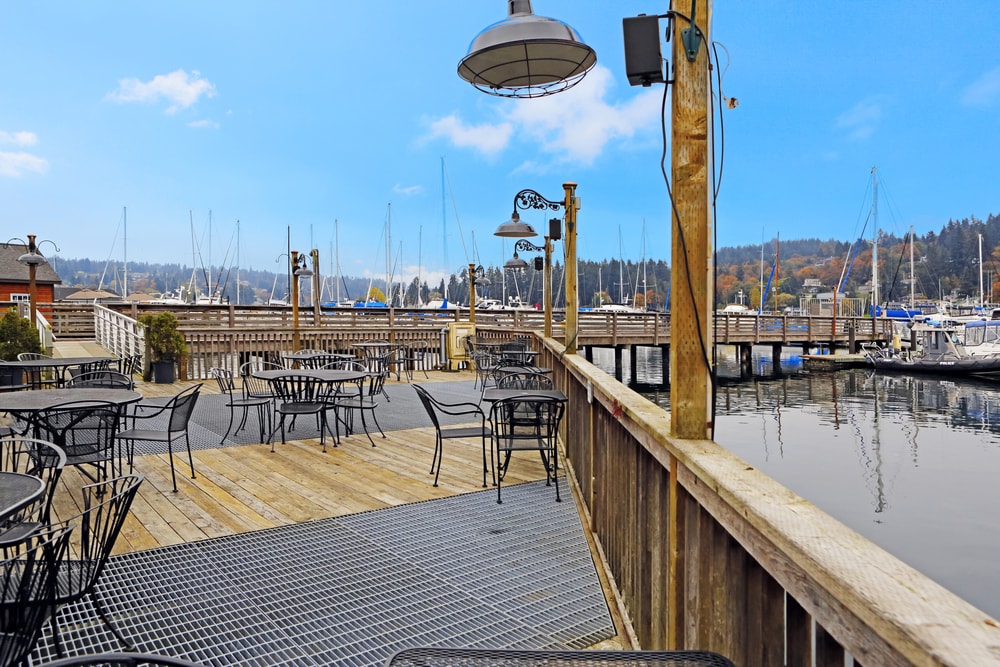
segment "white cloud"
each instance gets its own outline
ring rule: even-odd
[[[0,152],[0,176],[13,177],[19,177],[26,172],[45,173],[48,168],[48,162],[44,159],[37,156],[22,152]]]
[[[30,146],[37,144],[37,136],[32,132],[23,131],[17,132],[12,132],[0,131],[0,144],[11,144],[23,146]]]
[[[505,121],[494,125],[467,125],[454,115],[436,121],[432,126],[432,138],[445,137],[455,146],[472,148],[491,155],[506,149],[513,138],[519,135],[527,137],[558,162],[574,161],[590,164],[600,155],[609,142],[620,139],[629,139],[646,130],[658,127],[663,90],[659,88],[641,91],[621,104],[612,104],[605,101],[615,80],[608,68],[596,66],[586,78],[569,91],[547,97],[508,101],[512,108],[505,113]],[[537,163],[526,163],[518,169],[537,171],[545,167]]]
[[[451,115],[435,121],[431,124],[431,131],[428,139],[443,137],[450,141],[455,146],[466,148],[471,148],[488,155],[493,155],[503,150],[508,144],[515,128],[510,123],[470,125],[466,124],[455,115]]]
[[[199,71],[193,71],[190,75],[182,68],[165,75],[157,75],[147,83],[134,78],[120,79],[118,88],[107,95],[108,100],[123,103],[133,102],[148,103],[156,103],[162,99],[169,103],[166,113],[171,114],[194,105],[202,96],[213,97],[216,93],[214,84],[201,77]]]
[[[393,187],[393,191],[400,194],[409,196],[421,194],[423,193],[424,189],[423,187],[418,185],[412,186],[402,186],[397,184]]]
[[[884,97],[872,97],[858,103],[853,107],[840,115],[836,120],[836,127],[847,131],[851,139],[858,140],[867,139],[873,134],[884,114],[883,108],[886,102]]]
[[[189,128],[190,127],[197,129],[219,129],[220,125],[217,122],[205,119],[190,122],[187,124]]]
[[[1000,67],[997,67],[981,76],[966,88],[961,97],[961,103],[966,106],[979,107],[990,107],[1000,101]]]
[[[642,91],[622,104],[613,105],[605,101],[614,82],[614,77],[607,68],[595,67],[582,82],[568,92],[543,98],[518,101],[508,117],[518,128],[520,133],[526,134],[538,141],[544,150],[557,156],[560,161],[575,161],[590,165],[611,141],[631,138],[644,129],[658,126],[663,92],[660,87]]]

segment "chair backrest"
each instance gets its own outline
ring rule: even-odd
[[[233,396],[235,392],[235,381],[232,373],[228,368],[214,367],[210,369],[211,376],[216,380],[221,393]]]
[[[62,525],[75,525],[70,542],[70,561],[64,560],[60,567],[55,603],[60,604],[70,603],[79,599],[93,588],[101,574],[111,553],[136,494],[143,479],[143,475],[129,474],[82,487],[82,513],[65,521]]]
[[[126,375],[131,376],[139,372],[142,366],[142,358],[141,354],[136,354],[132,355],[127,355],[122,357],[117,360],[118,368],[119,372]]]
[[[339,370],[345,370],[359,372],[367,372],[367,368],[364,362],[358,359],[341,359],[326,366],[323,368]]]
[[[504,389],[552,389],[553,385],[551,378],[543,374],[529,371],[523,371],[513,370],[505,372],[495,372],[494,375],[497,388]]]
[[[26,352],[22,352],[17,355],[17,359],[20,361],[25,361],[47,359],[53,358],[49,355],[40,353]]]
[[[33,533],[26,539],[4,550],[3,557],[0,563],[0,665],[19,665],[30,655],[38,640],[44,625],[51,611],[51,601],[58,564],[65,556],[71,529],[66,526]]]
[[[62,449],[66,455],[66,463],[70,465],[79,465],[83,463],[94,463],[114,458],[114,436],[118,432],[121,410],[117,404],[105,401],[86,400],[67,402],[42,411],[34,418],[33,423],[42,437]]]
[[[341,358],[339,355],[331,353],[323,352],[300,362],[301,368],[314,369],[326,368],[328,365],[337,361]]]
[[[440,423],[435,406],[436,402],[426,389],[419,385],[412,385],[416,392],[421,403],[431,420],[436,430],[440,431]]]
[[[19,512],[13,517],[8,517],[8,522],[18,522],[39,521],[45,523],[49,521],[52,499],[60,476],[66,463],[66,453],[60,448],[48,441],[24,437],[0,438],[0,470],[7,472],[18,472],[41,478],[46,484],[46,492],[38,503]]]
[[[134,390],[134,382],[131,376],[116,371],[108,370],[97,370],[95,371],[80,373],[71,377],[66,386],[72,388],[113,388]]]
[[[320,403],[324,400],[325,383],[309,376],[294,374],[280,376],[271,382],[271,386],[278,400],[284,403]]]
[[[200,383],[186,389],[173,397],[167,404],[167,409],[170,415],[168,422],[168,431],[172,433],[186,430],[196,404],[202,384]]]
[[[259,398],[270,397],[274,395],[271,385],[265,380],[253,376],[252,373],[258,370],[265,370],[272,369],[279,370],[284,368],[278,364],[261,360],[254,360],[240,365],[240,375],[242,382],[242,389],[244,397],[250,397]]]

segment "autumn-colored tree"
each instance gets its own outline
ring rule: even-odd
[[[373,286],[369,288],[367,295],[367,301],[386,303],[386,297],[383,291],[377,287]]]

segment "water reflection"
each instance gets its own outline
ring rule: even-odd
[[[735,378],[721,378],[717,385],[715,440],[735,454],[903,560],[992,615],[1000,615],[1000,578],[994,575],[994,564],[1000,556],[1000,513],[995,512],[997,480],[1000,469],[1000,384],[995,382],[881,374],[862,369],[819,373],[803,371],[795,359],[782,357],[778,369],[771,367],[768,350],[754,359],[754,377],[747,380]],[[644,395],[669,410],[669,391],[659,390]]]

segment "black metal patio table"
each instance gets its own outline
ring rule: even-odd
[[[40,372],[46,369],[52,369],[55,375],[56,383],[58,387],[64,386],[67,369],[98,363],[114,361],[115,357],[109,356],[87,356],[85,357],[70,357],[48,358],[1,362],[8,367],[17,367],[29,372]]]

